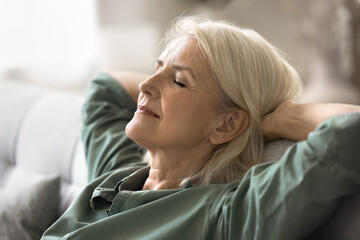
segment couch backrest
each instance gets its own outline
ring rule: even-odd
[[[0,89],[0,186],[5,186],[8,179],[18,179],[22,181],[28,177],[32,177],[38,174],[42,174],[55,173],[60,175],[62,180],[60,199],[59,214],[63,213],[87,181],[87,173],[84,154],[82,148],[80,139],[81,123],[81,109],[84,99],[78,96],[37,87],[28,86],[23,84],[1,82]]]

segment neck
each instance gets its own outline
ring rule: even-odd
[[[180,188],[181,183],[182,179],[178,179],[174,178],[170,179],[163,179],[157,178],[158,172],[158,170],[153,170],[152,168],[149,173],[149,176],[145,182],[143,188],[143,190],[152,190],[171,189],[176,189]]]
[[[165,152],[153,151],[149,150],[151,158],[150,168],[149,175],[143,186],[143,190],[149,190],[172,189],[176,189],[181,187],[181,183],[189,174],[193,167],[200,163],[205,158],[209,151],[203,151],[199,150],[194,153],[187,152],[184,155],[184,151],[176,151],[172,154],[168,152],[164,153]]]

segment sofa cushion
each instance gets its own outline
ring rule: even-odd
[[[29,110],[45,93],[44,89],[23,84],[17,83],[1,82],[0,89],[0,110],[0,177],[0,186],[2,186],[5,179],[7,170],[15,163],[15,152],[17,137],[18,133],[23,121]]]
[[[295,142],[290,140],[284,139],[280,139],[278,140],[269,142],[265,144],[264,149],[264,155],[265,161],[271,162],[280,160],[288,148],[294,144],[295,144]]]
[[[0,187],[6,185],[9,178],[16,169],[20,168],[29,170],[39,173],[57,173],[61,178],[61,193],[58,217],[64,212],[87,182],[87,175],[85,158],[80,139],[81,123],[81,109],[84,99],[77,95],[14,82],[0,82],[0,110],[1,114],[0,121]]]
[[[76,146],[79,140],[81,128],[81,108],[83,99],[75,97],[69,94],[54,92],[49,92],[35,103],[28,112],[24,119],[21,127],[19,130],[16,148],[16,161],[20,166],[31,169],[36,168],[37,171],[50,172],[59,172],[63,180],[71,181],[70,170]]]
[[[343,199],[341,204],[331,218],[319,229],[308,239],[321,240],[334,240],[341,239],[352,240],[356,240],[360,239],[360,194],[355,194],[357,195],[350,196]]]
[[[14,168],[14,170],[9,177],[5,187],[0,189],[0,235],[2,240],[13,239],[25,239],[23,240],[39,239],[44,231],[56,220],[59,201],[60,177],[56,175],[41,175],[22,169]]]
[[[27,114],[24,118],[22,125],[18,132],[16,148],[16,164],[24,168],[31,169],[39,172],[54,173],[60,174],[62,180],[59,216],[64,212],[87,182],[87,170],[84,152],[79,150],[82,146],[80,138],[81,127],[82,123],[81,118],[81,108],[83,103],[83,99],[73,95],[60,92],[50,91],[41,98],[29,109]],[[76,168],[76,171],[72,170]]]

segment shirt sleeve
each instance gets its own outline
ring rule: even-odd
[[[134,164],[142,162],[142,155],[139,151],[140,147],[126,136],[125,131],[126,124],[131,120],[136,109],[136,104],[121,85],[110,76],[104,73],[100,73],[90,84],[88,89],[87,96],[82,112],[83,120],[82,139],[84,144],[86,159],[88,167],[88,180],[90,181],[107,172]]]
[[[228,188],[219,197],[219,201],[215,201],[215,213],[214,218],[217,223],[217,233],[220,238],[233,239],[303,239],[307,237],[316,229],[325,223],[339,205],[342,198],[360,191],[360,113],[354,113],[331,118],[319,126],[309,137],[307,141],[297,143],[287,151],[280,161],[273,163],[267,163],[256,166],[249,170],[248,174],[239,182],[230,184]]]

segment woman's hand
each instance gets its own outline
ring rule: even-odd
[[[264,116],[262,123],[263,133],[266,141],[270,141],[282,138],[285,138],[293,140],[299,140],[304,138],[304,132],[300,130],[298,126],[296,126],[298,122],[295,117],[301,114],[299,107],[295,102],[290,100],[286,100],[279,105],[275,110],[275,111],[271,113]],[[313,128],[309,126],[310,130]]]
[[[264,136],[266,141],[272,141],[280,138],[284,138],[296,141],[306,140],[310,132],[314,130],[320,123],[333,116],[353,112],[360,112],[360,106],[343,104],[322,104],[310,103],[298,104],[290,100],[286,100],[279,105],[274,112],[264,116],[262,124]]]

